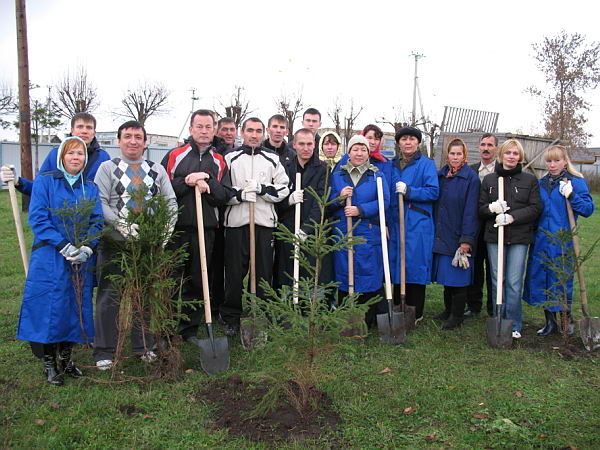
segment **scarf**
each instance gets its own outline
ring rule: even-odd
[[[455,168],[451,167],[453,166],[448,165],[449,169],[448,174],[447,172],[446,178],[450,178],[456,175],[462,168],[465,165],[466,161],[463,161],[461,165],[459,167]]]

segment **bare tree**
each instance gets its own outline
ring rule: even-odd
[[[590,110],[590,103],[585,100],[583,96],[586,92],[597,87],[600,82],[600,43],[594,42],[587,44],[584,36],[577,33],[568,34],[562,29],[559,34],[550,38],[546,37],[541,43],[533,44],[537,66],[544,73],[547,86],[546,91],[534,86],[530,87],[526,90],[534,96],[541,99],[544,105],[544,124],[547,137],[564,140],[568,145],[584,146],[591,136],[583,128],[587,120],[584,114]]]
[[[342,118],[341,120],[342,112],[342,107],[339,98],[336,98],[334,102],[333,109],[327,113],[330,118],[333,122],[336,133],[340,136],[342,135]]]
[[[11,87],[6,84],[2,83],[0,86],[0,127],[5,128],[9,127],[12,123],[9,121],[3,120],[2,117],[3,116],[15,113],[18,109],[16,103],[15,93]]]
[[[301,88],[294,94],[282,93],[278,99],[276,99],[277,109],[281,114],[287,118],[288,122],[288,142],[292,142],[294,131],[294,124],[300,113],[304,107],[302,98],[303,94]]]
[[[393,119],[383,116],[379,119],[376,120],[376,123],[387,124],[391,125],[394,129],[394,132],[398,132],[401,128],[406,127],[410,125],[410,120],[402,109],[401,107],[393,107],[394,114]]]
[[[345,123],[344,131],[344,135],[346,144],[354,134],[354,127],[356,120],[364,108],[362,106],[355,112],[354,101],[355,100],[351,99],[350,106],[348,113],[344,115],[344,125]]]
[[[171,92],[163,84],[156,82],[145,82],[138,83],[136,88],[127,91],[121,101],[122,108],[114,113],[115,116],[122,117],[135,120],[144,125],[147,120],[150,116],[163,114],[167,112],[167,102]]]
[[[240,86],[234,86],[234,91],[227,106],[220,98],[218,101],[224,110],[224,114],[217,112],[221,117],[230,117],[235,121],[237,129],[252,111],[249,106],[249,102],[245,97],[242,92],[244,88]]]
[[[58,111],[60,115],[68,119],[72,118],[77,112],[92,112],[98,107],[97,90],[88,80],[87,70],[82,65],[72,72],[69,70],[65,73],[54,89],[55,94],[53,100],[54,108]]]
[[[351,137],[355,134],[354,129],[355,122],[362,111],[364,107],[361,107],[355,112],[354,100],[351,98],[349,108],[345,114],[344,109],[339,98],[335,98],[333,109],[328,111],[328,115],[333,122],[337,134],[347,143]]]

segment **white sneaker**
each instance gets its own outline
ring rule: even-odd
[[[97,369],[103,371],[108,370],[112,368],[113,361],[111,360],[99,360],[101,361],[97,361],[96,364]]]
[[[157,355],[151,350],[149,350],[140,357],[141,360],[147,363],[151,363],[155,361],[157,359]]]
[[[513,331],[512,334],[512,338],[515,339],[520,339],[521,337],[521,333],[518,331]]]

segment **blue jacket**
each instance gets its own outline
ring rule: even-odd
[[[476,244],[479,227],[478,210],[478,205],[480,182],[478,175],[466,163],[452,178],[446,178],[449,170],[448,164],[438,171],[438,179],[440,190],[440,196],[434,205],[435,238],[432,252],[444,255],[453,256],[461,243],[469,243],[474,250]]]
[[[406,282],[425,285],[431,282],[432,254],[433,242],[434,238],[433,203],[439,198],[439,189],[437,173],[434,162],[430,159],[417,152],[409,164],[402,170],[397,159],[393,161],[393,178],[391,184],[394,188],[391,203],[390,223],[389,227],[390,237],[390,262],[392,281],[395,285],[400,283],[400,246],[398,200],[398,196],[395,192],[395,186],[398,181],[404,181],[408,187],[404,200],[404,206],[406,253]]]
[[[87,263],[80,265],[83,282],[82,312],[84,335],[80,323],[80,313],[72,281],[73,268],[59,252],[67,243],[72,242],[73,222],[69,220],[65,223],[56,215],[52,214],[52,210],[63,208],[66,202],[71,205],[83,198],[94,200],[94,208],[86,228],[87,236],[98,236],[103,222],[101,203],[96,185],[90,181],[82,182],[81,178],[71,187],[59,170],[40,174],[34,181],[29,212],[29,221],[34,237],[29,269],[25,285],[17,332],[17,339],[41,343],[74,342],[92,342],[94,337],[92,295],[95,257],[90,258]],[[95,250],[98,239],[94,239],[88,246]]]
[[[109,155],[104,149],[100,148],[95,137],[87,148],[87,162],[83,174],[86,180],[93,180],[100,165],[103,162],[111,159]],[[52,149],[42,164],[39,170],[39,174],[46,172],[57,170],[57,157],[58,147]],[[29,180],[20,177],[18,186],[16,188],[23,194],[32,195],[33,182]]]
[[[560,194],[558,183],[551,187],[550,178],[548,174],[539,181],[541,198],[544,206],[542,213],[538,220],[538,226],[535,236],[533,246],[530,248],[523,297],[525,301],[532,305],[544,305],[552,311],[561,311],[561,306],[549,306],[557,300],[550,297],[561,297],[561,289],[555,285],[557,279],[553,272],[544,266],[544,255],[550,258],[557,258],[561,253],[561,247],[550,242],[544,231],[553,233],[561,229],[570,230],[570,226],[567,213],[565,198]],[[588,217],[594,212],[594,203],[584,179],[567,173],[565,177],[570,179],[573,187],[573,192],[569,198],[577,221],[578,216]],[[573,288],[572,273],[567,288],[567,295],[569,304],[572,300]],[[557,293],[549,297],[544,290],[550,290]]]
[[[369,169],[362,176],[353,191],[352,200],[353,206],[358,206],[361,215],[351,218],[354,226],[359,219],[360,221],[354,230],[354,236],[363,238],[366,242],[354,246],[354,282],[355,292],[365,293],[377,291],[382,287],[384,275],[379,220],[379,212],[376,182],[376,178],[382,178],[384,201],[385,209],[389,204],[389,190],[387,181],[381,172]],[[334,256],[335,279],[339,284],[338,288],[343,291],[348,292],[348,258],[347,249],[335,251]],[[353,185],[351,178],[345,169],[340,164],[340,170],[334,171],[331,177],[331,189],[330,200],[337,198],[344,187]],[[345,200],[341,202],[334,202],[329,208],[334,221],[339,220],[332,226],[337,237],[347,233],[347,221],[344,212]]]

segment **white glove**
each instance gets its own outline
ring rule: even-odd
[[[407,191],[407,187],[406,183],[402,181],[398,181],[396,184],[396,193],[398,193],[404,196],[405,195]]]
[[[559,190],[560,194],[564,196],[565,198],[569,198],[573,191],[573,188],[570,180],[566,181],[566,182],[561,180],[559,183]]]
[[[299,189],[301,190],[296,190],[291,193],[289,197],[289,204],[292,206],[298,203],[302,203],[303,201],[303,190]]]
[[[245,190],[243,190],[241,194],[242,201],[255,203],[257,199],[257,196],[256,191],[251,191],[249,192]]]
[[[260,192],[261,188],[260,184],[256,180],[252,179],[249,179],[245,181],[247,183],[244,189],[245,192],[253,192],[257,193]]]
[[[169,227],[167,234],[162,244],[163,249],[166,246],[170,239],[174,231],[175,224],[170,224]]]
[[[496,216],[495,223],[494,227],[503,226],[509,225],[514,222],[514,219],[512,215],[501,213]]]
[[[86,246],[82,246],[78,248],[78,254],[77,254],[73,256],[66,257],[67,260],[71,262],[71,264],[82,264],[86,262],[93,253],[92,249]]]
[[[451,264],[455,267],[459,267],[465,270],[469,268],[470,264],[468,258],[472,255],[469,253],[461,253],[460,248],[456,250],[454,257]]]
[[[303,231],[305,230],[299,229],[297,233],[297,235],[300,241],[305,241],[308,235],[307,234],[307,233]]]
[[[506,211],[510,210],[510,208],[504,200],[500,201],[500,199],[489,204],[488,207],[491,213],[497,214],[501,214],[506,212]]]
[[[80,249],[76,247],[69,243],[61,250],[60,249],[60,254],[64,256],[66,260],[71,260],[68,258],[70,258],[74,257],[78,255],[80,251]]]
[[[18,180],[15,173],[14,166],[10,165],[3,165],[0,169],[0,178],[2,182],[7,183],[11,181],[14,181],[16,186]]]
[[[139,230],[139,225],[134,223],[128,226],[126,223],[121,222],[117,222],[115,226],[117,230],[126,240],[130,238],[134,239],[138,236]]]

